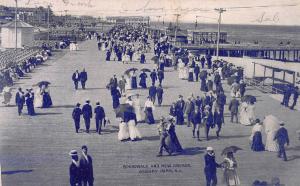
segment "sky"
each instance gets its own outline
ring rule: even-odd
[[[227,24],[241,24],[276,25],[296,25],[300,26],[300,0],[18,0],[18,6],[23,7],[34,7],[51,5],[51,7],[57,15],[65,15],[67,9],[67,14],[78,15],[89,15],[97,17],[114,16],[131,16],[135,15],[142,16],[150,16],[151,21],[163,21],[167,22],[176,20],[175,14],[180,14],[179,18],[179,22],[195,22],[197,18],[197,23],[217,23],[218,13],[213,9],[218,8],[225,8],[226,10],[222,15],[222,23]],[[1,0],[0,4],[7,6],[15,6],[15,0]]]

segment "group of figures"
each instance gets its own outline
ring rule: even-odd
[[[92,107],[90,104],[90,100],[86,100],[86,103],[82,106],[84,107],[80,108],[81,103],[77,103],[75,108],[73,110],[72,115],[73,121],[74,119],[75,129],[76,133],[78,133],[80,128],[81,114],[84,120],[86,130],[86,134],[90,132],[90,128],[91,118],[93,118],[93,113],[94,113],[95,117],[94,116],[95,119],[96,133],[101,134],[102,130],[102,126],[104,126],[110,122],[106,117],[104,108],[101,105],[100,107],[100,102],[96,102],[96,105],[94,109],[94,112],[93,111]]]
[[[18,90],[16,93],[15,98],[15,102],[18,108],[18,114],[21,115],[23,110],[24,104],[26,104],[28,113],[28,115],[32,116],[36,115],[35,108],[48,108],[52,106],[52,101],[49,88],[48,83],[44,83],[46,84],[39,84],[36,89],[35,93],[31,90],[34,90],[32,88],[28,89],[25,90],[27,91],[26,93],[21,89],[23,88],[18,88]]]
[[[77,70],[73,73],[72,77],[73,83],[74,81],[75,90],[79,89],[78,88],[78,83],[80,82],[83,90],[84,88],[85,90],[86,81],[88,80],[88,76],[86,71],[85,70],[84,68],[83,71],[79,73],[79,71]]]

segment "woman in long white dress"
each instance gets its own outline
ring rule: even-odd
[[[247,110],[248,116],[249,118],[251,123],[253,123],[254,122],[256,118],[255,113],[255,105],[252,103],[248,102],[247,104],[248,104]]]
[[[189,76],[189,67],[188,66],[184,66],[183,71],[184,77],[182,78],[187,80]]]
[[[177,60],[179,61],[178,64],[178,75],[179,79],[184,79],[184,70],[185,66],[181,59]]]
[[[248,112],[248,104],[245,102],[243,102],[240,107],[240,124],[245,125],[251,125],[251,123]]]
[[[266,116],[263,122],[263,127],[264,125],[266,135],[266,139],[265,150],[268,151],[274,152],[278,152],[279,148],[278,144],[274,139],[275,136],[277,132],[280,127],[279,123],[281,122],[276,117],[272,115],[267,115],[269,116]]]
[[[43,92],[42,88],[38,87],[37,87],[35,91],[34,103],[34,107],[39,108],[41,108],[43,105]]]
[[[125,90],[129,90],[132,89],[131,86],[131,74],[128,74],[125,78],[126,81],[125,86]]]
[[[118,139],[120,141],[126,140],[130,138],[129,132],[129,128],[127,123],[125,122],[120,118],[119,120],[120,120],[119,126]]]
[[[133,101],[133,105],[136,116],[137,122],[138,122],[142,121],[141,108],[139,96],[139,94],[137,94],[135,99]]]
[[[128,123],[129,135],[131,140],[134,141],[142,138],[140,133],[137,127],[136,126],[136,121],[135,119],[137,118],[132,118],[126,123]]]

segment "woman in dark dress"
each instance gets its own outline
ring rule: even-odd
[[[119,91],[116,87],[112,86],[114,87],[111,87],[111,93],[113,104],[113,108],[116,109],[120,104],[119,97],[120,99],[121,95]]]
[[[147,88],[146,82],[147,76],[148,75],[144,72],[142,72],[139,77],[140,77],[140,80],[139,85],[143,88]]]
[[[171,143],[168,144],[172,146],[172,147],[169,148],[172,149],[173,152],[182,152],[183,150],[181,145],[178,139],[175,131],[174,119],[175,118],[171,117],[170,116],[169,121],[170,122],[167,129],[171,142]]]
[[[262,141],[262,133],[263,127],[259,119],[256,119],[256,123],[253,127],[251,136],[250,137],[251,142],[252,140],[251,149],[251,150],[256,151],[264,151],[265,149],[264,145]]]
[[[131,88],[133,89],[137,89],[137,79],[135,71],[133,71],[133,73],[131,77]]]
[[[48,108],[52,106],[52,101],[49,90],[49,87],[45,87],[43,90],[42,94],[43,96],[43,103],[42,108]]]
[[[204,78],[200,77],[201,81],[201,86],[200,90],[205,92],[209,91],[208,90],[206,83],[206,78]]]
[[[154,124],[155,122],[153,114],[154,107],[153,103],[150,98],[151,97],[148,97],[145,103],[144,109],[145,115],[145,122],[149,124]]]

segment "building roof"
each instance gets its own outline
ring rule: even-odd
[[[17,23],[17,28],[34,28],[33,26],[25,22],[18,20]],[[1,26],[3,28],[15,28],[15,21],[10,21],[12,22],[9,22]]]

